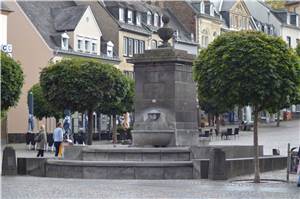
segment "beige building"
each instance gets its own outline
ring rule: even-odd
[[[96,59],[116,65],[119,65],[119,59],[111,53],[112,49],[108,48],[103,52],[102,34],[101,29],[98,25],[90,6],[79,6],[73,2],[61,2],[57,1],[53,2],[22,2],[17,2],[9,2],[8,5],[15,11],[8,17],[8,40],[14,47],[13,58],[21,63],[25,76],[25,80],[20,99],[18,105],[9,110],[7,120],[7,129],[9,142],[13,142],[24,141],[24,135],[27,131],[28,125],[28,117],[27,94],[28,90],[35,84],[39,82],[39,75],[42,68],[47,66],[51,62],[59,60],[65,57],[84,57]],[[55,125],[53,120],[42,121],[47,124],[48,130],[50,132]],[[37,126],[37,120],[34,125]]]

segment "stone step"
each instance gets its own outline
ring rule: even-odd
[[[130,161],[91,161],[69,160],[54,160],[48,159],[46,165],[45,171],[47,177],[73,178],[104,179],[193,179],[193,165],[192,161],[160,161],[152,162]]]
[[[82,149],[82,160],[91,161],[190,161],[190,152],[189,148],[183,148],[185,147],[179,148],[112,148],[108,149],[88,147]]]

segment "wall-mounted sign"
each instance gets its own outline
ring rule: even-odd
[[[8,53],[12,53],[12,48],[13,50],[12,45],[13,44],[2,44],[1,46],[1,50],[4,52]]]

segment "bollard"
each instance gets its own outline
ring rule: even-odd
[[[287,152],[288,150],[288,155],[287,159],[288,157],[287,162],[287,174],[286,178],[287,182],[289,182],[289,178],[291,163],[291,154],[290,147],[290,143],[288,143]]]
[[[17,175],[17,168],[16,159],[16,155],[15,151],[13,147],[9,146],[10,147],[5,147],[4,151],[3,149],[2,170],[2,176],[11,175]]]

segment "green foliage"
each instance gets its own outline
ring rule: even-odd
[[[114,68],[113,76],[114,78],[114,82],[112,92],[108,93],[108,94],[103,101],[99,104],[98,111],[105,114],[110,115],[119,115],[124,113],[133,111],[134,86],[134,81],[123,74],[118,69]]]
[[[296,49],[295,50],[298,57],[300,57],[300,43],[298,43]]]
[[[61,61],[43,69],[40,77],[40,81],[43,92],[46,98],[55,108],[60,110],[69,109],[73,111],[78,111],[83,112],[87,110],[93,110],[97,107],[99,102],[106,100],[104,97],[109,95],[113,88],[113,69],[114,67],[108,64],[104,64],[93,60],[85,59],[66,59]]]
[[[207,49],[202,50],[194,64],[194,78],[198,84],[198,92],[205,96],[206,98],[211,99],[216,102],[222,107],[231,107],[234,105],[244,106],[249,105],[256,107],[257,111],[268,109],[276,109],[283,104],[287,103],[293,99],[300,83],[300,73],[299,64],[293,51],[287,47],[286,43],[281,39],[277,37],[273,37],[259,32],[244,31],[240,32],[231,32],[223,34],[214,40]]]
[[[57,119],[62,118],[63,116],[63,112],[61,111],[59,111],[53,108],[44,97],[42,89],[39,83],[37,83],[28,91],[28,95],[31,91],[32,92],[34,100],[34,116],[38,118],[40,120],[45,117],[54,117]]]
[[[20,65],[20,64],[15,61],[10,57],[3,52],[1,52],[1,116],[4,116],[4,113],[11,107],[16,105],[19,99],[24,80],[24,77],[22,69]]]

